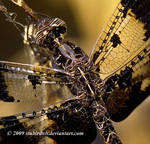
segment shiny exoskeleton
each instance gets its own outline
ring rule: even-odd
[[[39,66],[23,65],[16,63],[6,62],[0,61],[0,77],[1,83],[0,85],[2,96],[0,94],[0,100],[5,101],[16,101],[16,99],[8,95],[6,80],[7,75],[16,74],[21,74],[21,78],[29,81],[32,85],[35,91],[38,85],[55,83],[61,86],[65,85],[74,97],[61,102],[60,106],[49,107],[45,107],[41,110],[14,116],[0,118],[0,126],[4,127],[1,132],[4,139],[7,139],[6,133],[11,130],[22,130],[27,131],[31,128],[33,128],[33,124],[28,121],[40,118],[41,121],[45,121],[42,131],[45,132],[84,132],[84,136],[68,136],[50,135],[46,136],[53,139],[58,143],[62,144],[71,143],[80,143],[91,144],[96,137],[98,130],[103,139],[106,144],[122,144],[113,126],[111,120],[118,122],[126,118],[150,93],[149,89],[150,85],[149,82],[143,89],[143,80],[149,78],[149,69],[145,70],[145,73],[134,75],[137,71],[133,68],[145,67],[149,66],[150,51],[149,44],[149,21],[145,18],[149,16],[149,6],[146,6],[147,1],[142,2],[133,0],[122,0],[117,7],[108,26],[99,38],[90,56],[86,55],[84,51],[78,46],[67,40],[65,40],[64,35],[67,30],[65,22],[58,18],[51,18],[43,14],[36,13],[30,10],[25,9],[32,18],[31,23],[24,27],[24,42],[30,46],[34,57]],[[43,139],[43,136],[37,137],[35,136],[27,137],[25,135],[24,139],[29,143],[33,143]],[[0,7],[5,15],[10,19],[10,22],[17,24],[6,9]],[[134,41],[134,45],[130,44],[124,37],[125,34],[130,34],[127,38],[131,38]],[[134,28],[134,23],[139,23],[139,31],[132,32],[132,25]],[[103,79],[99,74],[110,74]],[[141,7],[142,7],[147,7],[140,13]],[[11,0],[15,3],[20,3],[16,0]],[[118,53],[122,54],[120,59]],[[13,137],[9,139],[15,141]],[[45,129],[45,123],[48,123]],[[135,36],[139,34],[139,38]],[[135,44],[137,48],[133,48]],[[118,61],[114,60],[118,57]],[[53,124],[49,123],[53,120]],[[20,6],[24,8],[21,4]]]
[[[85,105],[89,107],[84,111],[90,112],[90,114],[106,143],[116,143],[120,144],[121,142],[116,134],[116,133],[109,118],[110,118],[103,101],[103,92],[107,90],[103,88],[109,86],[103,82],[100,77],[95,71],[95,67],[93,63],[89,61],[88,57],[81,48],[77,46],[71,42],[65,40],[63,35],[66,30],[65,22],[57,18],[52,18],[44,17],[37,22],[32,24],[33,33],[31,39],[33,44],[34,43],[37,45],[47,49],[52,53],[51,60],[52,68],[56,68],[67,72],[71,74],[71,76],[67,76],[62,80],[69,84],[67,85],[73,95],[79,98],[78,103],[83,105],[79,105],[79,110],[75,108],[77,114]],[[63,105],[59,107],[67,110],[68,109],[72,109],[74,102],[70,102],[69,105],[65,109]],[[129,85],[120,78],[117,80],[120,80],[119,85]],[[35,56],[37,60],[41,53],[36,50]],[[60,116],[58,114],[57,120],[59,124],[60,121],[58,117],[61,117],[62,113],[60,113]],[[49,60],[39,64],[43,65],[47,64]],[[63,123],[66,123],[69,128],[69,123],[65,119]],[[122,79],[128,77],[123,73],[124,76],[121,75]],[[130,81],[130,76],[126,81]],[[73,111],[72,110],[72,115],[75,115]],[[111,88],[115,85],[113,85],[108,88]],[[89,121],[92,118],[88,118]],[[68,130],[65,127],[64,130]],[[49,58],[44,58],[47,59]]]

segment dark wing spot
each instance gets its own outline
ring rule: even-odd
[[[112,45],[114,48],[118,46],[120,43],[121,45],[121,41],[119,36],[117,35],[119,34],[114,34],[111,38],[110,40],[113,44]]]
[[[36,89],[36,85],[39,84],[41,84],[40,80],[39,82],[40,77],[35,75],[29,75],[28,78],[29,80],[32,84],[33,85],[33,89]]]
[[[5,102],[14,102],[15,100],[13,96],[9,96],[9,94],[7,90],[7,85],[6,85],[4,77],[0,71],[0,100],[4,101]]]

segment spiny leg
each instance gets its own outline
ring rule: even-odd
[[[4,15],[5,15],[7,19],[6,20],[12,23],[13,23],[13,24],[20,33],[21,33],[21,31],[17,25],[21,26],[21,28],[22,26],[24,30],[25,26],[20,23],[16,21],[17,14],[13,12],[8,12],[7,9],[3,4],[4,3],[0,3],[0,12],[1,10]]]
[[[36,20],[38,20],[38,17],[36,16],[34,11],[26,4],[24,0],[9,0],[12,2],[17,5],[21,7],[32,17]]]

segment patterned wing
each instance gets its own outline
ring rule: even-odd
[[[143,58],[143,60],[138,63],[134,68],[126,67],[119,75],[119,79],[120,80],[116,81],[117,78],[114,76],[110,77],[107,82],[109,82],[109,87],[108,85],[107,91],[104,97],[103,96],[108,112],[110,113],[112,120],[116,121],[120,121],[124,119],[141,103],[150,95],[150,73],[149,69],[150,65],[150,59],[148,54],[147,58]],[[121,73],[123,72],[124,74]]]
[[[81,101],[73,99],[72,99],[61,102],[62,104],[58,103],[54,105],[51,105],[40,110],[35,111],[16,115],[7,117],[1,117],[0,120],[0,135],[3,139],[0,139],[1,143],[10,142],[10,141],[15,143],[19,141],[20,142],[23,140],[25,144],[32,143],[37,143],[37,141],[43,143],[51,143],[55,142],[49,138],[53,138],[57,143],[81,143],[85,144],[90,143],[94,140],[97,134],[95,124],[92,118],[92,114],[88,106],[83,106],[81,102]]]
[[[63,86],[60,88],[59,84],[63,85],[66,84],[65,79],[68,74],[66,72],[59,70],[45,67],[37,66],[26,64],[17,63],[2,61],[0,61],[0,82],[1,80],[0,87],[0,100],[4,102],[15,103],[16,106],[22,106],[23,104],[24,108],[23,111],[28,110],[29,110],[34,107],[38,107],[44,105],[56,102],[60,100],[64,99],[64,93],[66,94],[67,93],[71,95],[68,90],[67,87]],[[13,104],[10,104],[10,110],[12,105]],[[43,85],[44,87],[46,89],[43,89]],[[62,81],[63,79],[64,77],[64,81]],[[4,110],[3,112],[0,113],[4,113]],[[6,106],[8,106],[7,103]],[[61,76],[61,81],[60,79]]]
[[[113,121],[120,121],[124,119],[142,102],[150,95],[150,83],[149,79],[150,79],[149,75],[150,73],[149,69],[150,57],[150,45],[149,34],[150,30],[149,15],[150,1],[144,0],[145,1],[137,0],[139,1],[131,0],[122,0],[117,7],[115,11],[105,27],[97,41],[95,47],[92,52],[90,57],[96,66],[96,70],[100,73],[101,77],[106,81],[105,86],[106,93],[102,97],[106,105],[108,111]],[[94,49],[96,51],[93,55]]]
[[[118,70],[128,62],[132,60],[140,51],[145,49],[149,44],[150,43],[149,38],[149,1],[145,0],[143,1],[137,0],[139,1],[132,0],[128,1],[122,0],[117,7],[112,16],[108,22],[106,26],[100,35],[91,53],[90,58],[95,64],[99,73],[103,75],[109,75]]]
[[[108,79],[106,83],[107,86],[106,91],[107,91],[104,97],[103,98],[106,105],[107,109],[111,116],[111,119],[115,121],[120,121],[124,119],[141,103],[150,95],[150,69],[149,71],[150,63],[150,46],[147,46],[142,50],[130,61],[119,71],[115,73],[111,76]]]
[[[52,137],[56,140],[60,142],[60,139],[64,140],[64,136],[60,138],[59,136],[55,138],[55,133],[50,136],[51,132],[58,132],[59,130],[64,131],[70,131],[66,128],[71,128],[71,126],[75,124],[74,128],[76,133],[76,128],[78,128],[77,123],[80,117],[80,115],[75,116],[69,113],[70,111],[67,112],[67,110],[55,107],[51,109],[50,107],[45,107],[42,105],[52,104],[57,102],[62,103],[67,99],[73,96],[68,89],[64,84],[67,84],[65,80],[67,76],[71,75],[62,70],[60,70],[53,68],[48,68],[43,66],[39,66],[0,61],[0,76],[1,84],[0,82],[1,101],[8,102],[17,102],[16,106],[18,107],[19,111],[15,110],[15,114],[16,113],[29,110],[34,109],[38,107],[42,107],[44,108],[42,110],[19,114],[0,118],[0,123],[1,127],[0,134],[0,143],[18,143],[18,142],[27,144],[34,143],[55,143],[54,140],[49,139],[48,137]],[[46,63],[50,67],[49,62],[50,64],[50,53],[44,49],[36,45],[32,46],[31,63],[38,62],[38,65],[42,65]],[[17,22],[11,18],[9,13],[4,6],[2,10],[14,25]],[[81,120],[82,124],[80,129],[83,130],[82,126],[88,125],[87,121],[85,122]],[[93,126],[95,122],[91,123],[90,131],[92,128],[95,130]],[[68,135],[64,141],[69,142]],[[28,34],[28,30],[25,29],[25,35]],[[96,135],[94,130],[94,139]],[[12,109],[12,105],[8,107]],[[88,127],[87,132],[90,132]],[[42,132],[42,135],[38,134]],[[3,115],[8,115],[4,113]],[[64,115],[66,119],[68,120],[64,119]],[[7,108],[8,106],[5,104]],[[72,140],[70,137],[70,141]],[[23,109],[20,108],[23,107]]]

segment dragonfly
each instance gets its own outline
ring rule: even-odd
[[[21,34],[24,43],[30,47],[29,51],[34,64],[27,64],[5,61],[0,61],[0,100],[6,103],[24,103],[28,105],[34,103],[42,102],[42,108],[28,111],[13,115],[0,117],[0,139],[1,143],[13,143],[21,142],[34,144],[37,143],[59,143],[57,144],[76,143],[89,144],[94,141],[98,132],[102,137],[102,143],[109,144],[120,144],[122,143],[114,128],[112,121],[119,122],[123,120],[141,103],[149,96],[150,92],[149,72],[150,58],[150,35],[149,8],[150,2],[146,0],[121,0],[104,28],[100,34],[91,51],[89,56],[78,46],[70,41],[66,40],[64,35],[67,29],[66,23],[62,20],[58,18],[52,18],[44,14],[33,11],[23,0],[9,0],[24,9],[28,16],[27,23],[24,25],[16,21],[17,14],[8,11],[4,4],[0,4],[0,10],[7,18],[7,20],[13,24]]]

